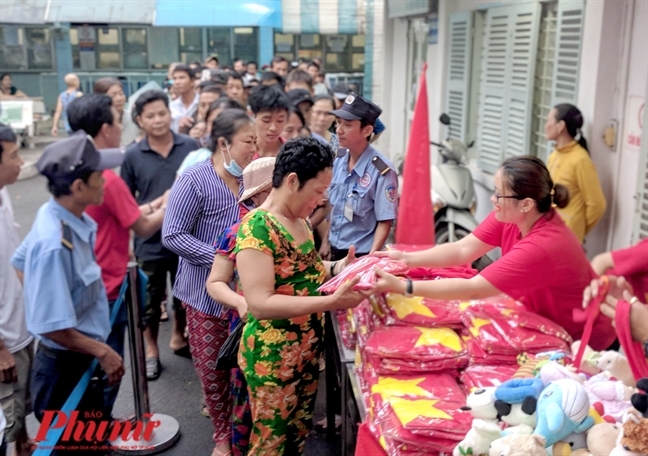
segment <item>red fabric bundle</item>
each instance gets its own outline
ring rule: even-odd
[[[328,294],[332,294],[343,284],[359,275],[361,280],[354,286],[354,290],[370,290],[375,287],[376,281],[375,267],[378,267],[391,274],[397,275],[405,273],[408,269],[406,265],[400,262],[384,258],[380,258],[373,256],[365,256],[355,261],[345,268],[341,273],[318,288],[318,291]]]
[[[426,327],[442,327],[459,328],[463,327],[459,307],[460,301],[447,301],[416,297],[408,298],[402,295],[395,293],[388,293],[385,298],[388,311],[391,318],[386,323],[403,324]]]
[[[488,355],[508,356],[515,355],[523,352],[536,353],[544,351],[561,350],[566,351],[571,340],[570,336],[558,325],[544,318],[529,311],[509,298],[496,297],[488,300],[474,301],[463,307],[462,320],[469,332]]]
[[[460,378],[464,392],[468,395],[473,389],[486,387],[497,386],[510,379],[518,369],[518,365],[472,365],[465,369],[461,374]]]
[[[456,370],[467,366],[469,362],[467,356],[460,359],[452,358],[427,362],[418,360],[403,360],[392,358],[381,358],[375,365],[375,369],[378,374],[385,375],[389,375],[397,373],[404,374],[424,374],[432,372],[446,372],[450,375],[457,375]]]
[[[378,327],[367,339],[365,350],[368,354],[377,358],[395,358],[401,360],[415,360],[428,362],[439,361],[450,362],[454,360],[457,368],[463,366],[468,359],[468,353],[464,343],[456,332],[447,328],[428,328],[409,326]]]

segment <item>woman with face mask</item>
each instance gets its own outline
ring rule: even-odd
[[[256,152],[256,129],[251,119],[241,109],[229,109],[222,112],[213,123],[210,140],[213,148],[212,158],[191,167],[178,177],[171,191],[162,232],[163,244],[180,257],[179,265],[173,295],[181,300],[186,309],[191,354],[200,377],[207,406],[214,427],[215,455],[226,454],[230,451],[230,425],[231,403],[229,389],[229,371],[215,369],[214,357],[228,336],[228,309],[211,298],[204,287],[214,259],[213,244],[218,235],[240,218],[239,200],[244,190],[242,176],[243,170],[252,160]]]

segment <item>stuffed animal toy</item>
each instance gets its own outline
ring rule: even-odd
[[[588,381],[583,384],[591,404],[600,403],[603,407],[605,415],[612,417],[616,421],[620,422],[625,412],[631,405],[630,400],[634,392],[634,388],[627,386],[621,381],[616,381],[609,380],[605,381]]]
[[[597,367],[596,362],[600,357],[600,353],[595,351],[588,346],[586,346],[582,360],[580,366],[576,366],[579,371],[585,373],[589,375],[594,375],[600,372],[600,369]],[[581,341],[576,341],[571,345],[572,356],[575,357],[577,353],[580,346]]]
[[[622,425],[617,423],[614,424],[605,422],[593,426],[587,433],[586,440],[586,447],[596,454],[605,455],[609,455],[615,447],[621,430]]]
[[[561,379],[553,382],[543,391],[538,400],[537,409],[537,424],[534,434],[542,435],[546,440],[546,447],[551,446],[573,432],[584,432],[594,424],[593,418],[588,415],[590,407],[589,400],[583,387],[578,381],[571,379]]]
[[[642,417],[636,412],[631,410],[627,416],[620,433],[615,448],[610,452],[610,456],[643,456],[648,455],[648,419]]]
[[[539,435],[512,434],[493,441],[490,447],[489,456],[547,456],[545,445],[545,439]]]
[[[587,437],[586,433],[575,433],[575,432],[562,439],[559,443],[565,443],[569,445],[572,451],[579,449],[587,448],[587,443],[586,439]]]
[[[585,378],[584,374],[577,374],[573,366],[563,366],[557,363],[552,362],[546,364],[540,369],[539,376],[545,386],[547,386],[550,382],[562,379],[573,379],[581,383],[585,382]]]
[[[536,410],[537,400],[533,397],[529,395],[522,403],[516,404],[509,404],[500,400],[495,401],[495,406],[500,416],[501,421],[505,422],[509,426],[502,431],[502,436],[513,434],[532,434],[536,424]]]
[[[632,395],[630,400],[632,405],[644,418],[648,418],[648,378],[642,378],[638,380],[636,386],[641,391]]]
[[[501,429],[498,424],[498,412],[494,405],[495,401],[495,387],[481,388],[474,391],[467,397],[467,405],[461,408],[463,411],[470,411],[474,417],[471,428],[464,439],[457,445],[453,451],[453,456],[461,456],[467,454],[479,455],[488,453],[491,442],[497,439],[501,436]]]
[[[495,399],[511,404],[521,403],[528,397],[532,397],[536,400],[544,388],[544,385],[541,380],[533,378],[515,378],[506,381],[496,388],[495,393]]]
[[[628,361],[626,357],[619,353],[614,351],[606,351],[601,352],[601,356],[597,362],[597,367],[603,371],[605,371],[613,377],[621,381],[626,385],[631,387],[635,385],[635,381]]]

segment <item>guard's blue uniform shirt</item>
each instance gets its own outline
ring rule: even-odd
[[[354,245],[357,252],[364,253],[370,252],[378,222],[396,220],[398,201],[397,187],[398,185],[397,176],[391,163],[369,144],[350,173],[349,170],[349,152],[344,156],[336,158],[333,167],[333,177],[329,192],[330,203],[333,207],[330,219],[331,224],[330,228],[329,241],[332,248],[345,250]],[[380,172],[372,162],[372,157],[379,157],[392,169],[382,176]],[[347,203],[353,210],[353,216],[350,222],[345,215],[345,207]]]
[[[59,330],[74,329],[93,339],[105,342],[111,330],[108,301],[99,266],[94,253],[97,225],[85,212],[80,219],[51,198],[39,210],[30,232],[16,251],[11,260],[13,266],[24,272],[24,293],[27,329],[49,347],[59,349],[65,349],[42,335],[46,333]],[[73,250],[69,250],[62,243],[63,234],[61,220],[71,228]]]

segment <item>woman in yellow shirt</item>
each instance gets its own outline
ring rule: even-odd
[[[554,183],[561,184],[567,187],[570,195],[570,201],[566,208],[557,210],[565,222],[583,243],[585,236],[602,217],[606,208],[606,200],[602,190],[596,169],[587,149],[587,143],[580,130],[583,124],[583,118],[581,113],[575,106],[568,104],[559,104],[549,112],[545,126],[545,134],[547,139],[555,142],[555,149],[549,156],[547,165]]]

